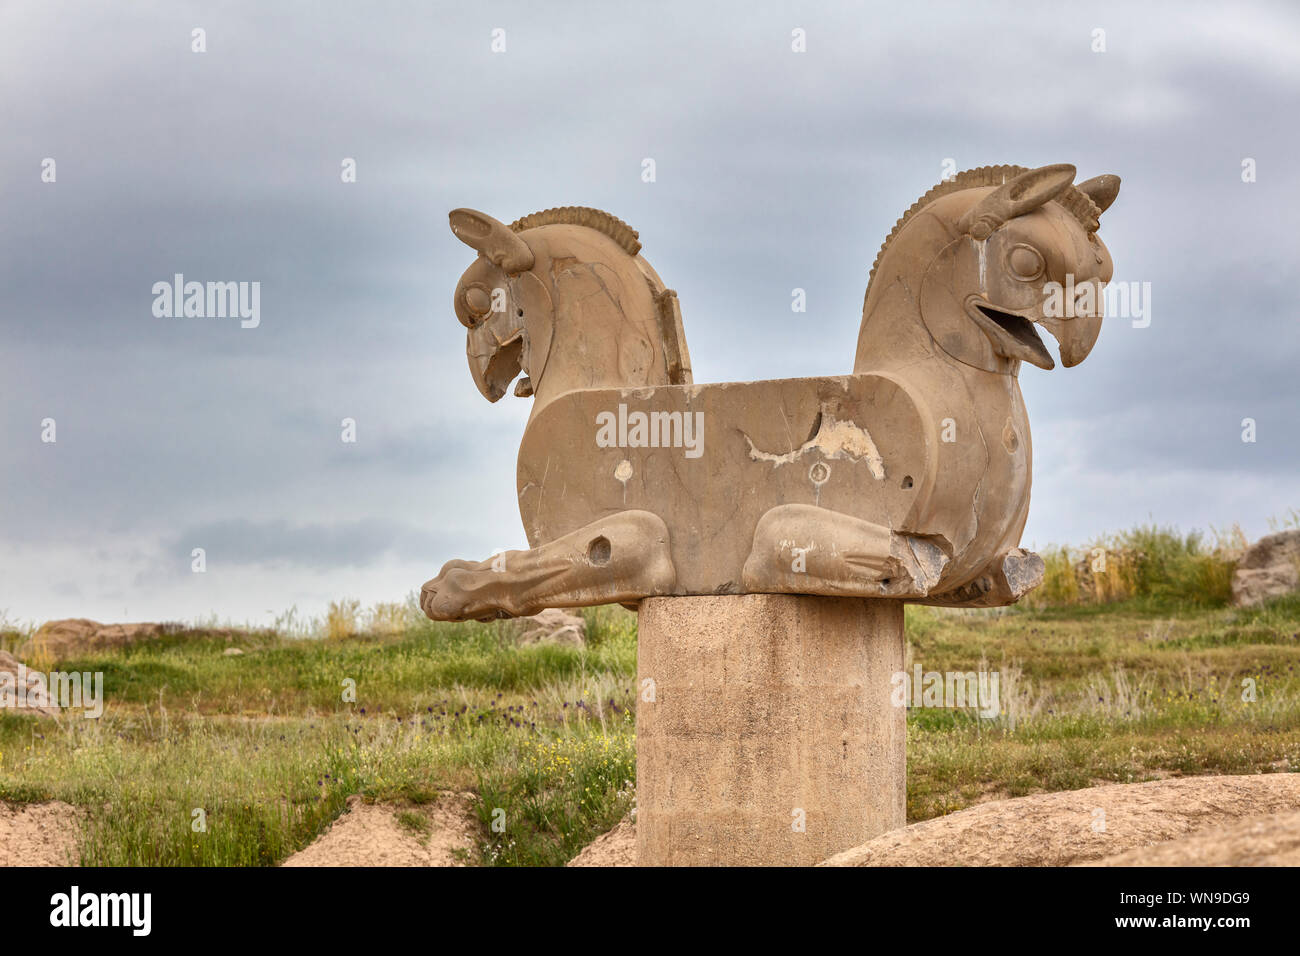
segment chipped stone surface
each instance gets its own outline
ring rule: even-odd
[[[783,454],[770,453],[758,450],[746,434],[752,460],[769,462],[776,466],[789,464],[803,460],[809,452],[826,459],[849,458],[866,461],[871,474],[877,480],[885,480],[884,462],[868,430],[852,422],[837,421],[830,410],[823,408],[819,417],[819,426],[815,435],[797,449]],[[824,472],[829,478],[829,467]]]
[[[544,210],[507,225],[479,211],[458,208],[449,215],[454,234],[479,254],[455,290],[456,316],[464,324],[471,376],[485,397],[496,402],[522,374],[517,392],[534,402],[518,458],[518,503],[531,549],[511,553],[504,569],[487,562],[452,561],[422,589],[421,606],[435,620],[482,619],[659,595],[782,593],[893,598],[944,605],[990,606],[1015,602],[1041,579],[1041,564],[1017,546],[1028,515],[1031,464],[1029,422],[1017,380],[1022,364],[1055,367],[1037,328],[1056,337],[1064,366],[1081,363],[1099,335],[1101,314],[1054,315],[1042,291],[1048,283],[1103,285],[1113,272],[1109,254],[1096,235],[1101,214],[1118,193],[1118,178],[1106,175],[1075,185],[1073,165],[1032,168],[997,166],[965,171],[934,187],[899,220],[871,270],[852,375],[703,385],[693,383],[678,299],[644,258],[639,235],[615,216],[582,206]]]

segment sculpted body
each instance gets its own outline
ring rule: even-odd
[[[489,400],[498,400],[522,371],[516,394],[535,396],[518,461],[519,506],[531,548],[481,562],[450,562],[421,592],[428,616],[448,620],[534,613],[544,607],[633,602],[649,595],[772,592],[900,598],[924,603],[983,606],[1011,603],[1041,580],[1042,562],[1017,546],[1028,513],[1031,455],[1029,423],[1016,376],[1024,361],[1049,370],[1055,364],[1035,330],[1044,326],[1059,341],[1062,363],[1071,367],[1086,358],[1100,331],[1100,294],[1074,319],[1047,313],[1048,283],[1098,287],[1111,278],[1111,258],[1096,234],[1098,218],[1118,192],[1118,179],[1106,175],[1075,186],[1073,166],[987,167],[965,172],[929,191],[898,223],[872,268],[852,375],[739,383],[693,385],[677,300],[641,256],[635,232],[606,213],[571,207],[536,214],[509,226],[469,209],[452,212],[452,230],[481,254],[456,289],[456,314],[469,329],[467,350],[474,381]]]

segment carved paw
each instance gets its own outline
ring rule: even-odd
[[[420,606],[426,616],[435,621],[462,621],[472,619],[486,621],[512,616],[504,611],[483,601],[480,595],[482,575],[494,573],[490,567],[484,569],[485,562],[478,563],[460,560],[453,560],[444,565],[439,575],[423,584],[420,595]]]
[[[865,597],[914,598],[927,595],[937,585],[950,557],[933,539],[896,533],[886,527],[814,506],[797,504],[778,506],[765,513],[756,526],[753,549],[745,564],[742,581],[747,590]]]

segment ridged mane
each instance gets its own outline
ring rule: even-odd
[[[868,295],[878,267],[888,247],[905,224],[927,205],[940,197],[963,189],[1002,185],[1009,179],[1029,171],[1028,168],[1015,165],[996,165],[979,167],[957,173],[952,179],[943,181],[930,189],[911,206],[897,222],[883,243],[872,266],[867,287]],[[1100,208],[1084,193],[1072,184],[1063,194],[1054,200],[1072,214],[1089,233],[1095,232],[1099,227]]]
[[[585,226],[596,230],[610,237],[631,256],[636,256],[641,248],[638,232],[616,217],[601,210],[589,207],[568,206],[546,209],[523,217],[510,224],[511,231],[517,232],[541,226],[559,224]]]

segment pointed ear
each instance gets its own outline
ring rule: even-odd
[[[992,231],[1011,219],[1029,213],[1055,198],[1072,184],[1077,169],[1071,164],[1057,164],[1026,171],[993,191],[969,210],[958,224],[958,229],[980,239],[986,238]]]
[[[461,208],[450,211],[449,218],[451,229],[457,238],[486,257],[509,275],[516,275],[530,269],[535,261],[534,253],[523,240],[506,225],[492,217],[472,209]]]
[[[1118,194],[1121,182],[1118,176],[1111,174],[1104,174],[1078,184],[1077,188],[1086,194],[1103,212],[1112,205]]]

